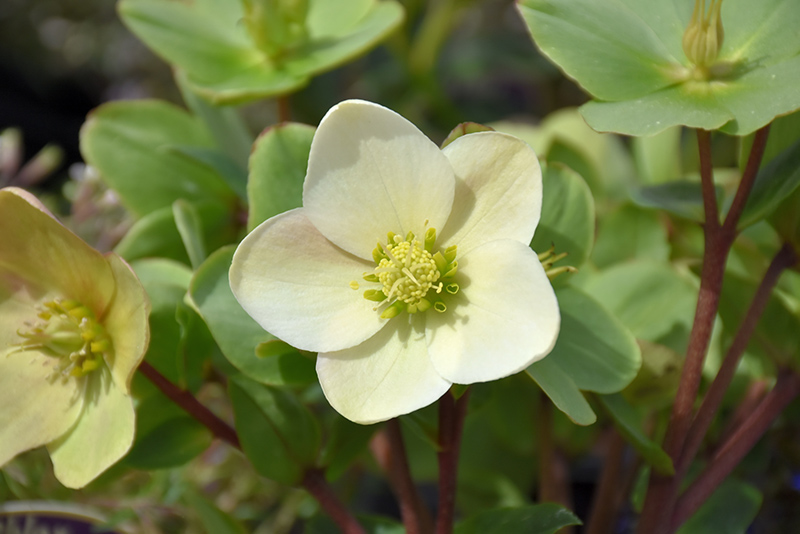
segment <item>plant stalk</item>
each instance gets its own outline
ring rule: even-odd
[[[440,449],[438,453],[439,471],[439,506],[436,525],[436,534],[452,534],[453,530],[457,482],[458,460],[464,420],[467,412],[467,408],[470,391],[468,390],[456,401],[451,392],[446,393],[439,401],[439,445]]]

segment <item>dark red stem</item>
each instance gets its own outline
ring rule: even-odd
[[[698,510],[700,506],[707,500],[718,486],[734,469],[770,427],[774,421],[788,405],[800,392],[800,376],[789,370],[781,370],[775,385],[759,405],[742,424],[723,444],[714,455],[703,473],[695,480],[678,501],[672,519],[671,526],[674,531]]]
[[[466,390],[457,401],[449,391],[439,400],[439,450],[438,454],[439,470],[439,505],[436,526],[436,534],[451,534],[453,530],[459,453],[464,420],[466,415],[470,390]]]
[[[325,478],[322,470],[314,469],[309,469],[305,474],[301,484],[307,491],[313,495],[327,515],[337,524],[344,534],[367,534],[364,529],[350,512],[341,502],[328,483]]]
[[[241,450],[241,446],[237,435],[234,429],[197,400],[191,393],[178,387],[165,377],[148,362],[144,361],[139,365],[139,371],[149,380],[166,396],[191,416],[210,430],[214,436]]]
[[[756,292],[750,306],[717,374],[708,391],[689,429],[682,453],[676,469],[680,479],[684,476],[696,455],[711,424],[722,402],[724,396],[733,378],[735,371],[759,320],[769,300],[772,290],[777,283],[782,272],[797,262],[797,257],[791,245],[785,244],[773,259]]]

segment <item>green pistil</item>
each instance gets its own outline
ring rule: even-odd
[[[564,266],[554,267],[555,263],[567,257],[568,253],[555,254],[555,245],[545,252],[538,254],[538,258],[542,265],[548,278],[552,280],[561,274],[569,272],[570,273],[578,272],[576,268],[568,265]]]
[[[82,377],[100,367],[103,362],[103,356],[112,351],[112,343],[103,326],[99,323],[91,310],[74,300],[56,299],[40,304],[38,315],[39,320],[34,324],[26,323],[27,329],[20,329],[17,333],[23,340],[8,354],[12,354],[31,350],[40,350],[57,360],[49,379],[54,380],[59,378],[64,382],[70,377]]]
[[[709,77],[713,66],[716,61],[724,39],[724,31],[721,18],[721,10],[722,0],[712,0],[707,12],[705,8],[706,0],[696,0],[691,20],[683,35],[682,46],[687,57],[695,66],[695,77],[705,79]]]
[[[438,312],[445,312],[447,307],[440,297],[446,294],[455,295],[459,290],[459,285],[453,279],[457,272],[458,264],[456,260],[457,250],[456,246],[449,247],[443,251],[434,251],[437,234],[435,228],[427,228],[422,243],[411,231],[404,237],[389,231],[386,244],[378,243],[372,254],[376,267],[372,273],[367,273],[362,277],[365,281],[379,284],[380,288],[364,290],[364,299],[380,303],[375,309],[381,312],[381,318],[389,319],[406,312],[410,314],[427,311],[432,308]],[[359,284],[351,282],[350,287],[357,288]]]

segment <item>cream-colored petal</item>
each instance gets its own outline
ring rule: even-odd
[[[532,238],[540,217],[542,198],[542,173],[535,153],[526,143],[512,136],[497,132],[481,132],[460,137],[446,147],[443,151],[451,163],[457,178],[454,205],[446,226],[440,234],[441,246],[457,245],[459,254],[464,254],[483,243],[500,239],[514,239],[528,246]]]
[[[4,346],[0,351],[0,467],[20,453],[49,443],[69,431],[81,413],[83,398],[75,380],[71,378],[65,382],[48,378],[54,358],[34,351],[12,353]],[[6,312],[10,311],[9,306],[3,306],[4,311],[0,320],[7,319]],[[8,327],[4,321],[2,328]]]
[[[235,296],[246,312],[267,331],[297,348],[316,352],[340,350],[357,345],[370,337],[387,323],[373,309],[376,303],[363,298],[364,289],[378,286],[363,281],[363,273],[372,271],[374,263],[361,260],[336,247],[321,234],[308,219],[304,208],[299,208],[269,219],[256,228],[244,239],[235,252],[229,275],[231,288]],[[351,289],[350,282],[357,282],[361,287],[357,290]]]
[[[64,485],[71,488],[82,488],[119,460],[127,453],[133,443],[135,422],[135,414],[131,397],[122,389],[118,387],[106,367],[88,376],[83,410],[74,427],[60,438],[49,444],[48,448],[53,465],[56,478]]]
[[[441,377],[432,366],[427,352],[424,331],[411,325],[405,314],[392,320],[391,324],[357,347],[333,353],[320,353],[317,360],[317,373],[324,393],[331,405],[343,416],[357,423],[369,424],[385,420],[415,411],[436,401],[449,389],[451,383]]]
[[[313,138],[304,188],[303,201],[309,218],[319,231],[339,247],[368,261],[378,240],[385,242],[387,231],[405,235],[410,231],[421,237],[427,226],[441,230],[450,212],[453,200],[455,180],[449,163],[438,147],[411,123],[393,111],[369,102],[350,100],[334,106],[322,120]]]
[[[474,249],[460,259],[457,280],[460,284],[460,292],[447,301],[447,313],[435,314],[428,310],[427,329],[428,350],[434,366],[443,377],[456,383],[465,384],[495,380],[518,372],[547,355],[553,349],[560,327],[560,316],[555,294],[536,254],[527,246],[513,240],[501,240],[487,243]]]
[[[149,299],[143,287],[127,263],[115,254],[108,254],[107,260],[113,272],[116,283],[116,291],[110,306],[101,321],[112,340],[113,346],[113,356],[106,362],[118,387],[126,392],[130,392],[130,383],[136,369],[143,359],[149,342],[149,329],[148,318],[150,311]]]
[[[18,188],[5,188],[0,191],[0,272],[10,273],[23,279],[28,283],[50,291],[62,297],[77,300],[92,310],[98,315],[102,315],[114,292],[114,278],[110,268],[103,256],[58,222],[34,196]]]

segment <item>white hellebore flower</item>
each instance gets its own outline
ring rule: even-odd
[[[242,307],[267,331],[299,349],[318,352],[317,373],[325,395],[335,410],[356,423],[369,424],[412,412],[437,400],[453,383],[466,384],[499,379],[521,371],[550,352],[559,333],[560,317],[555,295],[536,253],[528,247],[540,217],[542,197],[541,170],[533,150],[520,139],[494,131],[464,135],[441,150],[405,118],[377,104],[353,100],[337,104],[324,116],[313,139],[303,193],[303,206],[271,218],[251,232],[237,248],[230,271],[231,288]]]

